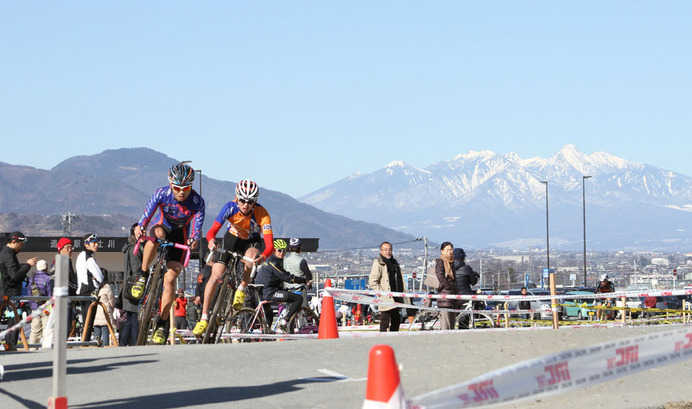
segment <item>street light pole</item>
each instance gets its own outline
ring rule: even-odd
[[[587,285],[587,271],[586,238],[586,221],[585,198],[585,180],[593,176],[588,176],[584,175],[586,176],[582,176],[582,181],[583,203],[583,271],[584,287],[588,286]]]
[[[550,268],[549,245],[549,218],[548,205],[549,201],[548,190],[548,181],[542,181],[539,183],[545,184],[546,211],[546,247],[547,265],[548,271]]]
[[[549,247],[549,218],[548,205],[549,201],[548,190],[548,181],[541,181],[541,183],[545,184],[546,192],[546,243],[547,267],[549,274],[550,292],[552,296],[556,295],[556,281],[555,274],[550,270]],[[551,302],[553,329],[559,329],[559,317],[558,317],[556,300],[552,298]]]

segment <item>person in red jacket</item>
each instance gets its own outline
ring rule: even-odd
[[[175,326],[178,329],[188,329],[188,325],[186,315],[186,311],[188,302],[189,301],[185,298],[183,288],[178,288],[174,304]]]

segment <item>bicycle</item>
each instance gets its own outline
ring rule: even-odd
[[[242,279],[242,272],[239,274],[237,270],[241,260],[245,260],[249,262],[253,263],[253,271],[251,275],[254,278],[256,267],[253,259],[232,251],[221,248],[217,248],[206,257],[206,263],[210,260],[214,252],[232,255],[223,274],[222,279],[217,288],[212,299],[208,325],[202,337],[202,343],[219,343],[221,332],[216,330],[223,327],[226,318],[233,313],[232,301],[236,290]]]
[[[474,301],[472,302],[466,302],[465,308],[458,313],[455,319],[455,322],[458,329],[495,328],[496,322],[491,314],[484,313],[476,311],[485,307],[485,302]],[[408,331],[427,331],[439,329],[440,315],[440,311],[424,310],[420,310],[416,315],[413,320],[409,325]],[[468,321],[468,326],[462,323]]]
[[[224,337],[220,334],[219,339],[227,340],[224,342],[255,342],[260,340],[257,338],[246,338],[246,337],[235,339],[231,335],[240,333],[247,334],[273,334],[285,330],[279,327],[280,320],[286,316],[288,309],[284,308],[277,318],[275,323],[268,323],[264,310],[264,305],[273,301],[259,301],[255,308],[245,307],[234,313],[224,321],[221,334],[231,334],[230,337]],[[286,333],[292,334],[299,333],[301,329],[311,326],[318,327],[319,323],[319,319],[312,309],[306,306],[301,306],[299,310],[290,318],[285,329]],[[259,296],[259,289],[261,285],[253,284],[249,284],[247,289],[251,289],[258,300],[262,300]]]
[[[145,236],[141,236],[134,248],[134,254],[137,254],[141,242],[146,240],[159,243],[160,244],[154,266],[145,286],[144,295],[140,303],[138,318],[139,322],[139,330],[136,345],[146,345],[149,337],[149,333],[155,331],[159,316],[158,312],[159,304],[163,290],[163,276],[167,270],[167,266],[166,255],[169,248],[174,247],[181,249],[185,252],[184,266],[188,266],[190,255],[190,251],[188,246],[177,243],[173,243],[163,239]]]

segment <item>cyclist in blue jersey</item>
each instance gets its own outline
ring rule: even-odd
[[[148,226],[150,226],[148,235],[180,244],[187,244],[192,251],[198,246],[205,213],[205,202],[199,194],[191,188],[194,180],[194,170],[184,162],[175,165],[170,168],[168,174],[169,185],[157,189],[152,196],[145,209],[144,213],[134,231],[136,239],[144,234]],[[160,319],[151,342],[162,345],[166,341],[169,325],[169,311],[175,296],[175,290],[176,281],[183,268],[183,251],[171,246],[166,255],[168,271],[164,274]],[[132,288],[132,296],[139,299],[143,296],[149,266],[153,262],[160,243],[147,241],[143,249],[142,269],[139,280]]]

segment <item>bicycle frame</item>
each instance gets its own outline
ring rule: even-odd
[[[142,241],[150,241],[159,243],[159,247],[153,270],[149,277],[145,286],[145,294],[140,302],[139,321],[139,333],[137,339],[137,345],[146,345],[150,330],[155,329],[158,322],[158,318],[154,313],[154,311],[158,312],[159,307],[158,303],[163,291],[163,277],[167,268],[166,255],[169,248],[175,247],[185,251],[184,266],[188,265],[190,254],[190,250],[188,246],[177,243],[168,242],[168,241],[147,236],[141,236],[134,248],[134,254],[136,254]]]

